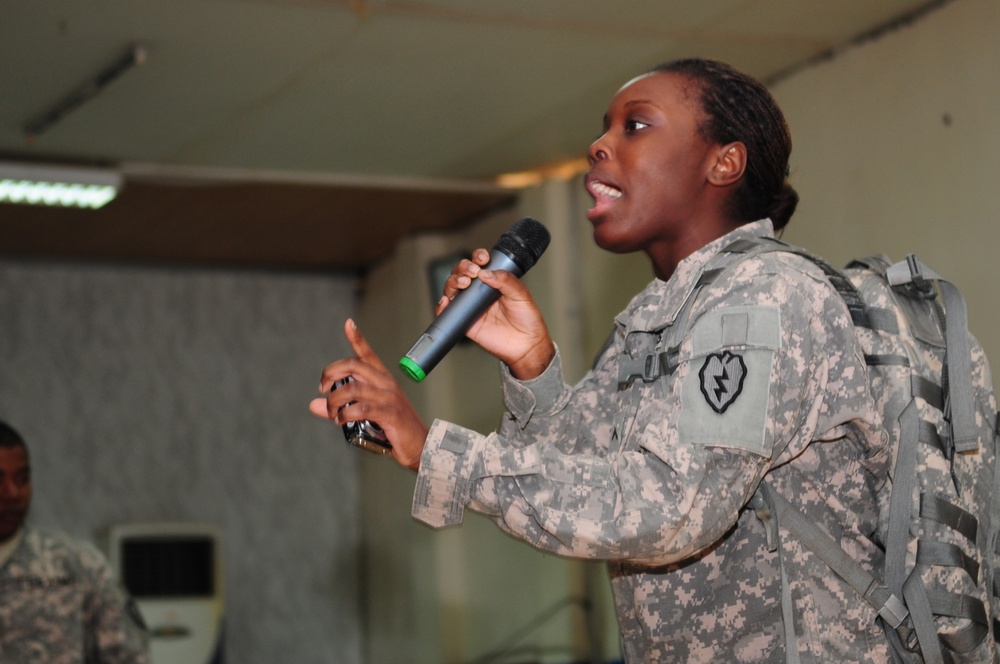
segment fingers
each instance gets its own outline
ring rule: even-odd
[[[481,248],[474,251],[469,259],[462,259],[453,270],[446,281],[444,287],[444,297],[451,301],[460,291],[468,287],[477,276],[481,267],[489,263],[491,254],[485,249]]]
[[[443,295],[449,300],[453,299],[462,290],[471,285],[472,281],[478,274],[480,270],[480,266],[467,259],[463,259],[455,268],[446,280],[443,289]]]
[[[479,248],[473,252],[471,258],[477,265],[481,266],[485,266],[490,260],[490,252],[483,248]]]
[[[361,333],[352,319],[348,319],[345,323],[344,329],[345,335],[356,356],[338,360],[328,365],[323,371],[319,386],[319,392],[326,393],[333,389],[333,383],[338,380],[350,376],[371,382],[376,382],[386,377],[393,380],[389,371]]]
[[[352,380],[344,381],[336,378],[327,391],[321,390],[326,395],[309,402],[309,411],[322,418],[332,420],[336,423],[372,418],[372,412],[399,398],[398,385],[393,381],[358,379],[354,377],[364,372],[358,369],[365,365],[355,365],[356,369],[351,373],[345,374]],[[334,375],[350,366],[349,361],[334,362],[331,367],[338,366],[340,371],[328,369],[324,373],[324,383],[327,379],[326,373]]]
[[[387,371],[385,365],[371,347],[365,338],[357,327],[355,322],[349,318],[345,323],[345,335],[347,338],[358,358],[364,362],[368,363],[381,370]]]

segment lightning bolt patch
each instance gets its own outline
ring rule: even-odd
[[[699,373],[701,391],[714,411],[720,414],[724,413],[735,401],[742,391],[747,370],[743,357],[727,350],[720,353],[714,353],[707,356]]]

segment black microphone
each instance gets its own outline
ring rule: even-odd
[[[459,292],[399,362],[404,372],[417,382],[422,381],[444,356],[466,333],[469,329],[500,296],[500,292],[475,278],[469,287]],[[519,278],[532,267],[550,243],[550,234],[542,224],[534,219],[526,217],[517,222],[512,228],[502,235],[492,250],[490,261],[483,269],[508,271]]]

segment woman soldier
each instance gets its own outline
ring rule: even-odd
[[[877,523],[876,490],[885,476],[886,447],[846,305],[813,262],[788,252],[766,252],[735,263],[713,280],[705,278],[733,243],[770,238],[788,223],[798,198],[786,181],[791,143],[785,120],[765,86],[719,62],[693,59],[668,63],[624,85],[609,104],[602,135],[590,146],[586,187],[595,202],[587,214],[597,245],[612,252],[646,252],[656,277],[616,319],[614,337],[589,374],[574,388],[564,382],[559,353],[528,290],[510,273],[480,269],[489,261],[485,248],[459,263],[447,281],[439,311],[476,277],[502,294],[467,336],[501,360],[506,412],[499,430],[486,436],[440,420],[427,427],[351,321],[344,328],[356,355],[326,366],[312,411],[335,421],[377,420],[392,443],[395,460],[418,471],[413,515],[432,526],[459,523],[466,506],[486,514],[507,532],[538,548],[566,556],[608,560],[626,657],[628,662],[888,662],[886,646],[872,610],[817,558],[788,537],[768,547],[768,530],[749,505],[763,478],[871,570],[881,567],[881,552],[871,539]],[[331,393],[333,382],[348,376],[355,381]]]

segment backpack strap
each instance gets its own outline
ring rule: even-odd
[[[886,624],[886,633],[895,653],[901,653],[908,649],[914,637],[919,644],[924,661],[928,664],[944,664],[944,658],[938,638],[931,607],[922,584],[908,583],[918,575],[907,576],[905,565],[910,534],[910,524],[913,496],[917,489],[917,451],[921,430],[926,434],[927,429],[921,427],[916,403],[911,399],[899,417],[900,432],[889,511],[885,547],[885,566],[884,577],[886,586],[897,596],[902,594],[911,613],[907,626]]]
[[[789,531],[793,536],[831,568],[873,607],[886,624],[895,629],[902,625],[909,614],[904,603],[873,575],[862,567],[852,558],[825,532],[814,522],[808,519],[786,499],[772,489],[766,481],[762,481],[750,507],[763,504],[767,506],[783,528]]]
[[[967,319],[967,308],[964,298],[958,288],[922,263],[911,253],[905,260],[888,268],[885,273],[889,282],[894,288],[909,289],[920,297],[933,300],[937,294],[931,282],[937,282],[945,308],[946,318],[944,322],[947,370],[946,376],[948,397],[945,410],[951,425],[955,450],[962,453],[978,451],[979,443],[974,415],[975,401],[972,385],[971,345]]]
[[[992,497],[991,522],[989,529],[989,535],[993,540],[993,563],[987,566],[988,574],[986,581],[988,591],[992,590],[992,607],[1000,607],[1000,575],[997,574],[1000,561],[1000,528],[996,522],[1000,515],[1000,411],[994,419],[993,441],[994,451],[994,477]],[[1000,644],[1000,620],[998,616],[1000,610],[994,609],[993,616],[993,637],[995,642]],[[989,547],[986,551],[989,555]]]

